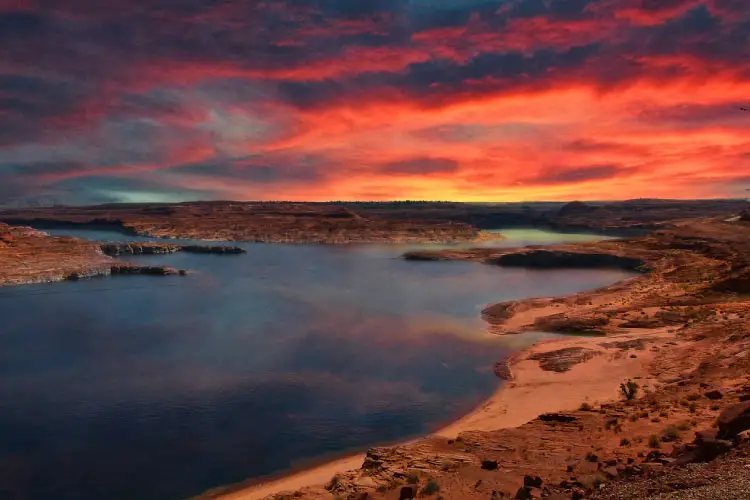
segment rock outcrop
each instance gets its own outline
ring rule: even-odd
[[[639,259],[630,257],[624,257],[612,254],[576,252],[553,250],[526,250],[501,255],[488,263],[509,267],[550,268],[617,268],[629,270],[641,270],[645,263]]]
[[[111,256],[128,255],[168,254],[178,252],[208,254],[241,254],[246,252],[243,248],[235,246],[209,245],[184,245],[156,242],[108,242],[101,245],[102,251],[107,255]]]
[[[43,232],[31,228],[11,226],[0,223],[0,286],[50,282],[66,280],[78,280],[115,274],[144,274],[164,276],[186,274],[185,271],[177,270],[164,266],[140,266],[135,264],[120,262],[105,254],[101,244],[91,241],[67,237],[53,237]]]
[[[591,349],[576,347],[571,347],[542,353],[532,354],[528,359],[539,361],[541,368],[546,371],[563,372],[570,370],[574,366],[594,357],[598,352]]]
[[[717,420],[718,431],[718,436],[722,439],[734,439],[740,433],[750,429],[750,401],[745,401],[729,407],[724,410],[719,416]]]

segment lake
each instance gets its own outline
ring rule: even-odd
[[[332,246],[241,244],[249,253],[242,255],[179,254],[131,257],[131,261],[194,270],[188,277],[126,276],[0,289],[0,498],[32,500],[135,499],[175,500],[195,495],[211,487],[287,470],[307,460],[425,434],[467,413],[489,396],[500,383],[491,370],[495,361],[548,335],[491,336],[479,316],[487,303],[526,297],[566,294],[611,284],[632,275],[620,270],[525,270],[458,262],[408,262],[398,258],[401,253],[419,246],[376,245]],[[509,246],[585,240],[602,237],[509,229],[508,239],[491,244]],[[132,240],[136,238],[102,231],[58,230],[48,232],[100,239]]]

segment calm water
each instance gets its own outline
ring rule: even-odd
[[[498,386],[491,367],[495,360],[540,338],[535,334],[501,338],[488,335],[478,315],[483,304],[529,296],[569,293],[609,284],[628,276],[622,271],[538,271],[498,268],[469,263],[407,262],[397,258],[405,247],[371,245],[345,247],[246,244],[246,256],[180,255],[134,257],[137,262],[170,265],[197,271],[188,277],[125,277],[0,289],[0,498],[58,500],[181,499],[211,487],[284,470],[303,460],[425,433],[471,410]],[[514,230],[511,239],[494,244],[513,245],[578,240],[581,236]],[[72,230],[64,233],[103,239],[132,239],[121,234]]]

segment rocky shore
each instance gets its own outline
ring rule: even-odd
[[[10,226],[0,222],[0,285],[18,285],[69,280],[78,280],[111,275],[132,275],[136,274],[160,276],[187,275],[187,271],[172,268],[168,266],[146,266],[117,260],[112,257],[123,255],[156,254],[174,253],[179,251],[194,253],[228,255],[245,253],[244,249],[238,247],[224,246],[179,245],[175,244],[146,242],[128,243],[101,243],[68,237],[53,237],[43,232],[28,227]]]
[[[129,263],[120,262],[104,254],[97,243],[74,238],[62,237],[52,237],[43,232],[25,227],[10,226],[0,223],[0,285],[17,285],[83,279],[114,274],[142,274],[161,275],[184,274],[184,272],[165,267],[141,266]]]
[[[225,255],[246,253],[246,250],[236,246],[212,245],[183,245],[167,243],[151,242],[108,242],[100,244],[103,253],[109,256],[130,255],[142,255],[169,254],[179,252],[205,254],[216,254]]]
[[[750,224],[738,217],[675,222],[673,226],[640,238],[544,248],[508,250],[487,249],[411,253],[406,258],[466,260],[493,265],[522,265],[534,267],[587,267],[590,255],[598,264],[642,271],[629,280],[595,291],[559,297],[529,299],[493,305],[483,311],[495,334],[513,334],[536,330],[581,334],[539,344],[499,364],[499,374],[507,381],[495,395],[473,413],[438,433],[402,446],[370,449],[364,456],[253,487],[236,487],[203,496],[230,500],[312,498],[385,499],[429,498],[498,500],[503,498],[610,499],[748,498],[750,450]]]

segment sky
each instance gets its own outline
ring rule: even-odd
[[[750,186],[750,113],[739,110],[750,105],[750,2],[743,0],[0,0],[0,205],[79,204],[210,199],[257,200],[422,200],[501,201],[590,199],[748,197]]]

